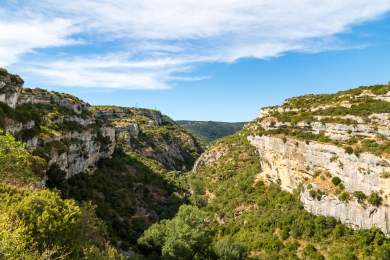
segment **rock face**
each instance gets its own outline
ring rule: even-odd
[[[104,123],[98,126],[95,117],[88,111],[88,104],[70,95],[47,91],[40,89],[22,89],[23,82],[19,77],[3,71],[0,77],[0,101],[7,105],[12,109],[3,108],[3,114],[0,119],[2,128],[16,136],[25,143],[26,148],[46,158],[49,167],[55,166],[64,171],[67,178],[83,172],[92,172],[96,169],[97,163],[101,158],[109,158],[113,153],[115,146],[115,132],[114,128]]]
[[[206,151],[199,157],[195,163],[193,168],[193,172],[197,172],[199,169],[208,165],[212,164],[217,161],[227,152],[226,149],[218,147],[212,147],[212,148]]]
[[[388,98],[390,91],[390,84],[380,86],[366,87],[330,95],[315,96],[309,95],[288,100],[280,107],[265,108],[258,119],[249,124],[250,133],[248,137],[249,142],[257,149],[262,168],[259,178],[267,182],[278,183],[282,189],[291,192],[298,189],[301,193],[300,198],[305,208],[312,213],[334,217],[355,228],[370,228],[375,226],[381,229],[385,234],[390,234],[390,155],[390,123],[389,119],[390,105]]]
[[[363,206],[355,201],[350,201],[347,203],[340,201],[337,197],[329,195],[320,200],[315,199],[311,197],[308,191],[301,192],[301,200],[306,210],[314,214],[334,217],[344,223],[356,229],[368,229],[375,226],[380,229],[386,234],[390,234],[389,218],[389,211],[388,207],[376,207],[369,205]]]
[[[383,174],[390,171],[390,160],[366,153],[360,154],[359,158],[353,154],[347,154],[342,148],[313,142],[308,144],[298,140],[266,136],[254,136],[249,138],[250,143],[256,147],[259,153],[262,167],[261,175],[264,180],[278,183],[283,189],[291,192],[301,186],[304,190],[301,195],[301,201],[307,210],[315,214],[333,216],[354,227],[367,228],[374,226],[381,228],[383,232],[390,234],[390,221],[387,216],[390,216],[390,209],[387,205],[390,193],[390,179],[383,178]],[[359,191],[369,195],[376,191],[384,197],[383,205],[379,207],[358,203],[354,197],[348,202],[338,200],[334,185],[331,181],[335,176],[341,179],[346,191],[351,193]],[[324,192],[320,200],[311,197],[309,191],[309,185],[314,189],[318,189]]]
[[[125,151],[135,152],[159,162],[166,168],[170,170],[187,170],[191,168],[195,160],[203,150],[194,137],[189,134],[180,127],[172,120],[160,113],[159,111],[135,108],[109,107],[95,107],[94,113],[97,117],[110,122],[115,128],[117,143],[121,145]]]
[[[17,101],[17,100],[22,89],[23,81],[20,77],[16,75],[10,74],[5,70],[0,68],[0,102],[4,103],[13,108],[15,108]]]
[[[18,105],[29,104],[55,104],[59,106],[73,111],[78,114],[88,111],[88,105],[81,100],[75,97],[68,94],[47,91],[47,90],[37,88],[35,89],[23,89],[18,97],[17,102]]]
[[[133,152],[156,160],[169,170],[182,170],[189,169],[197,157],[202,151],[200,146],[192,136],[176,125],[173,121],[156,110],[116,107],[93,107],[79,99],[68,94],[53,92],[38,88],[34,89],[22,88],[23,80],[18,76],[10,74],[4,70],[0,70],[0,113],[0,127],[11,133],[24,142],[26,148],[47,159],[49,169],[60,169],[65,173],[65,177],[68,178],[80,173],[92,172],[96,170],[98,161],[104,158],[110,158],[118,144],[128,152]]]

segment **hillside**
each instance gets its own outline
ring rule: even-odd
[[[178,120],[177,123],[204,143],[207,144],[220,138],[233,134],[238,131],[241,130],[245,123],[244,122],[230,123],[226,122],[206,121],[194,121]]]
[[[389,185],[390,177],[390,84],[363,87],[326,95],[308,95],[289,99],[279,106],[264,108],[260,116],[235,133],[212,142],[204,153],[196,139],[185,129],[168,117],[155,110],[112,106],[92,106],[71,95],[44,90],[23,88],[23,79],[0,69],[0,201],[0,259],[352,259],[390,259]]]
[[[68,259],[119,259],[118,249],[125,255],[132,252],[131,248],[145,228],[162,218],[173,216],[184,199],[185,191],[181,189],[177,183],[181,172],[190,169],[202,150],[195,138],[179,126],[172,120],[158,111],[145,109],[108,106],[94,107],[71,95],[44,90],[23,88],[23,80],[1,68],[0,73],[0,151],[1,184],[0,197],[10,202],[0,208],[0,216],[6,218],[13,214],[23,214],[16,218],[13,227],[5,228],[0,235],[0,258],[13,259],[63,258]],[[31,203],[38,203],[35,215],[18,211],[19,207],[29,208]],[[21,238],[19,250],[12,250],[11,242],[17,236]],[[35,223],[40,217],[41,212],[48,221],[57,221]],[[83,228],[78,227],[80,220],[85,222]],[[47,226],[48,230],[42,229],[41,224]],[[74,227],[66,222],[74,222]],[[12,225],[5,221],[4,225]],[[107,251],[103,250],[107,244]]]
[[[390,245],[388,225],[388,174],[390,165],[388,156],[390,85],[379,85],[370,87],[363,87],[330,95],[310,95],[289,99],[282,105],[264,109],[261,116],[248,124],[239,132],[216,142],[200,157],[188,179],[188,187],[192,192],[189,205],[182,206],[175,218],[163,221],[150,227],[138,241],[147,253],[153,251],[164,256],[203,259],[208,258],[237,259],[390,259]],[[192,230],[189,234],[183,230]]]

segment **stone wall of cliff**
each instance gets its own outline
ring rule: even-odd
[[[359,88],[328,95],[308,95],[290,99],[280,106],[264,108],[259,117],[245,126],[241,134],[246,135],[249,142],[257,150],[261,168],[256,181],[262,180],[266,183],[278,183],[282,189],[290,192],[298,191],[304,208],[310,212],[320,215],[331,216],[355,228],[370,228],[375,226],[390,235],[390,120],[390,84]],[[194,171],[209,165],[227,163],[221,161],[225,150],[217,146],[213,146],[201,156],[195,165]]]
[[[109,122],[115,129],[117,141],[125,151],[132,151],[140,154],[148,158],[154,159],[160,163],[166,168],[170,170],[189,170],[192,166],[196,158],[201,154],[202,150],[201,146],[194,137],[179,126],[172,120],[166,116],[162,115],[159,111],[146,109],[105,106],[93,107],[96,117]]]
[[[386,233],[390,235],[390,221],[388,217],[390,213],[390,141],[390,102],[390,85],[379,85],[371,87],[363,87],[330,95],[310,95],[289,99],[283,105],[264,109],[260,117],[248,126],[250,134],[247,139],[258,150],[262,168],[259,178],[265,181],[278,183],[283,189],[289,191],[300,190],[303,206],[312,213],[336,217],[339,220],[356,228],[368,228],[376,226]]]
[[[158,111],[146,109],[107,107],[93,107],[81,100],[71,95],[37,88],[33,89],[23,88],[23,80],[1,68],[0,73],[0,128],[11,133],[25,143],[26,148],[47,160],[49,169],[53,168],[62,170],[68,178],[80,173],[95,172],[99,159],[110,158],[117,146],[121,146],[126,152],[133,152],[156,160],[169,170],[182,170],[189,169],[196,158],[202,151],[196,140],[171,120]]]

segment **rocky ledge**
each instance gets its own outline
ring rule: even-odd
[[[180,171],[185,170],[189,170],[192,166],[195,160],[201,153],[202,149],[195,138],[180,127],[172,120],[168,117],[155,110],[122,107],[106,106],[98,106],[93,108],[94,113],[97,117],[109,122],[115,129],[117,143],[126,151],[132,151],[140,154],[148,158],[156,160],[169,170],[175,170]]]
[[[332,216],[349,225],[356,228],[369,228],[375,226],[390,235],[390,206],[390,103],[388,98],[390,94],[390,84],[364,87],[327,95],[308,95],[287,100],[283,105],[263,109],[260,117],[248,125],[249,133],[248,140],[258,150],[262,168],[259,178],[267,182],[277,183],[286,191],[300,191],[300,197],[305,209],[315,214]]]
[[[68,178],[80,173],[95,172],[98,161],[104,158],[110,158],[116,147],[121,147],[127,152],[134,152],[146,157],[156,160],[164,167],[170,170],[185,170],[191,168],[194,161],[202,151],[201,147],[194,138],[172,120],[158,111],[147,109],[107,106],[93,107],[78,98],[71,95],[37,88],[33,89],[23,88],[23,80],[1,68],[0,73],[0,128],[12,134],[25,143],[26,148],[47,160],[50,171],[58,172],[59,169]]]

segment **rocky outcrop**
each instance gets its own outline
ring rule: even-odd
[[[16,75],[10,74],[5,70],[0,68],[0,102],[4,103],[13,108],[15,108],[19,96],[22,89],[23,81],[20,77]]]
[[[66,173],[66,179],[80,173],[86,173],[96,171],[98,161],[104,158],[110,158],[114,151],[115,143],[115,132],[113,128],[107,127],[103,127],[96,131],[93,129],[86,130],[81,132],[69,132],[68,134],[57,137],[37,141],[36,148],[43,147],[44,151],[44,155],[48,160],[48,166],[56,165],[57,166]]]
[[[88,111],[88,104],[87,104],[75,97],[68,94],[53,92],[48,91],[43,89],[36,88],[34,89],[22,89],[17,99],[17,105],[30,104],[55,104],[59,106],[73,111],[78,114]]]
[[[195,160],[203,150],[194,137],[189,134],[180,127],[172,120],[166,116],[162,115],[159,111],[153,110],[135,108],[111,107],[105,107],[95,107],[94,110],[96,117],[109,121],[111,125],[115,128],[117,143],[123,147],[125,151],[135,152],[149,158],[156,160],[169,170],[189,170],[192,166]]]
[[[212,164],[217,161],[223,156],[224,156],[227,151],[227,149],[223,147],[217,147],[212,147],[208,150],[201,154],[201,156],[197,159],[195,163],[192,171],[194,172],[198,172],[202,167],[205,167]]]
[[[380,229],[386,234],[390,235],[389,214],[389,207],[376,207],[369,205],[362,206],[355,200],[350,201],[347,203],[340,201],[336,196],[330,195],[326,195],[320,200],[311,197],[310,192],[306,190],[301,193],[300,199],[306,210],[314,214],[334,217],[344,223],[356,229],[368,229],[375,226]]]
[[[390,173],[390,160],[367,153],[363,153],[358,156],[354,154],[347,154],[344,149],[333,145],[311,142],[307,143],[298,139],[267,136],[249,136],[250,143],[257,148],[262,162],[262,175],[269,178],[273,181],[280,184],[283,189],[290,191],[298,187],[299,184],[312,183],[312,181],[306,181],[316,175],[317,172],[325,172],[329,175],[328,178],[339,177],[343,182],[346,189],[350,191],[361,191],[367,194],[380,191],[383,196],[390,195],[390,179],[383,177],[386,172]]]
[[[257,149],[262,170],[259,174],[259,178],[266,182],[278,183],[282,189],[291,192],[295,190],[300,191],[300,198],[304,208],[315,214],[332,216],[355,228],[370,228],[374,226],[379,228],[385,233],[390,235],[390,165],[390,120],[390,104],[387,104],[390,91],[390,85],[380,85],[372,87],[365,87],[329,95],[308,95],[287,100],[282,106],[269,107],[262,110],[260,117],[248,125],[249,134],[248,141]]]
[[[99,160],[111,157],[117,144],[127,152],[134,152],[157,161],[164,167],[170,170],[188,170],[202,151],[201,147],[194,138],[180,127],[172,120],[155,110],[147,109],[109,106],[103,107],[94,107],[71,95],[37,88],[33,89],[23,88],[23,80],[17,76],[10,74],[5,70],[0,70],[0,102],[6,104],[0,115],[0,127],[11,133],[24,142],[26,148],[47,159],[48,166],[64,171],[67,178],[80,173],[95,171]]]
[[[47,159],[49,168],[54,165],[65,172],[67,178],[83,172],[92,172],[96,169],[98,161],[103,158],[108,158],[113,154],[116,143],[115,138],[115,129],[104,122],[97,122],[96,118],[89,110],[89,105],[70,95],[39,89],[23,89],[23,81],[18,76],[10,74],[4,70],[0,70],[0,101],[11,108],[5,107],[0,118],[1,127],[16,136],[25,143],[27,149]]]

